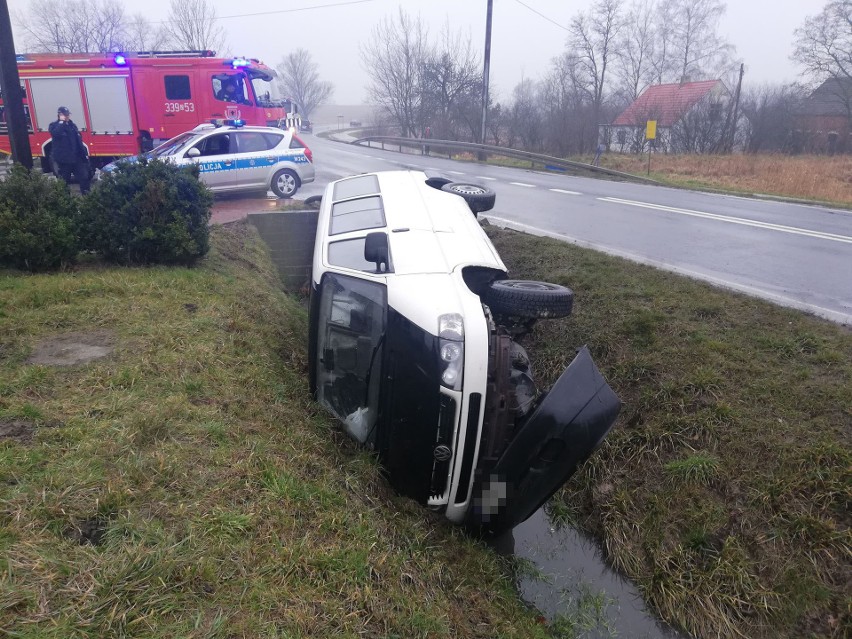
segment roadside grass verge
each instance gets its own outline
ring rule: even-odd
[[[852,335],[849,328],[661,271],[555,241],[488,227],[488,232],[514,278],[553,281],[573,288],[576,296],[573,317],[538,323],[528,344],[541,386],[552,384],[580,345],[588,343],[599,367],[625,404],[616,426],[597,453],[561,492],[553,508],[563,519],[591,530],[602,540],[608,560],[636,582],[662,617],[700,637],[849,637],[851,630],[852,549],[849,506],[852,477]]]
[[[306,310],[281,292],[275,271],[252,227],[239,224],[212,229],[212,253],[196,268],[106,268],[94,263],[57,275],[0,274],[0,635],[28,638],[132,637],[545,637],[546,630],[518,600],[504,565],[487,547],[387,489],[371,456],[357,449],[309,399],[306,380]],[[107,357],[67,368],[27,363],[42,342],[71,334],[81,340],[92,337],[115,349]]]

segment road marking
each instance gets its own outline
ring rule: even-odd
[[[573,195],[581,195],[581,193],[579,192],[567,190],[560,189],[556,188],[553,188],[548,190],[558,193]]]
[[[515,182],[510,182],[511,185],[514,185],[529,188],[535,188],[535,185],[525,183]]]
[[[479,179],[489,181],[493,181],[497,179],[497,178],[485,176],[473,176],[477,179]]]
[[[441,170],[440,168],[434,167],[425,167],[425,169],[423,170],[429,171],[433,171],[440,172]]]
[[[852,237],[800,228],[763,222],[747,219],[660,205],[616,198],[605,197],[596,199],[608,202],[656,210],[717,221],[794,234],[821,239],[835,241],[852,244]]]
[[[488,220],[492,223],[496,222],[508,228],[540,236],[549,237],[627,259],[636,262],[653,266],[664,270],[707,282],[727,289],[741,292],[777,303],[784,306],[810,312],[830,320],[844,324],[852,324],[852,314],[811,304],[756,287],[742,284],[689,269],[681,268],[670,263],[653,259],[598,243],[589,241],[507,219],[488,215]]]
[[[452,170],[448,170],[447,172],[451,174],[460,175],[465,175],[465,173],[463,172]]]

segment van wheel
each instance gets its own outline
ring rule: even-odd
[[[282,198],[291,198],[297,191],[300,185],[298,176],[292,170],[286,169],[282,169],[275,174],[272,180],[271,188],[277,197]]]
[[[490,308],[493,313],[498,314],[537,319],[566,317],[571,314],[573,303],[573,291],[563,286],[543,282],[519,280],[497,280],[483,293],[483,300]]]
[[[496,199],[496,193],[492,190],[483,186],[473,184],[457,182],[451,182],[441,186],[441,190],[461,196],[474,214],[490,210],[494,207]]]

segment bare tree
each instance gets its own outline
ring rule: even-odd
[[[742,142],[745,152],[754,153],[765,151],[777,151],[788,152],[792,150],[795,114],[800,103],[804,97],[802,88],[795,85],[763,85],[744,91],[741,101],[741,108],[744,118],[744,138]]]
[[[142,14],[136,14],[126,21],[125,30],[125,50],[132,51],[144,51],[161,50],[166,47],[169,38],[169,34],[162,26],[156,27]]]
[[[591,114],[592,106],[588,93],[584,90],[583,67],[577,56],[566,51],[552,61],[550,70],[541,83],[539,94],[540,106],[545,124],[545,149],[558,155],[565,155],[580,152],[588,146],[588,140],[596,135]]]
[[[675,75],[674,68],[676,67],[675,54],[676,47],[675,42],[676,33],[675,26],[675,18],[677,11],[677,0],[659,0],[655,8],[655,15],[654,44],[651,57],[652,79],[654,84],[661,84],[670,82]]]
[[[810,77],[815,85],[829,79],[834,80],[828,85],[831,91],[845,108],[852,124],[852,0],[834,0],[826,4],[821,13],[806,20],[803,26],[795,31],[795,49],[792,57],[806,68],[803,76]]]
[[[453,33],[447,23],[441,33],[439,45],[431,52],[424,69],[424,81],[422,107],[424,111],[423,121],[430,127],[432,136],[445,139],[459,136],[458,125],[465,125],[465,137],[476,134],[481,124],[477,116],[481,116],[481,88],[482,78],[479,57],[474,53],[469,36],[465,38],[459,33]]]
[[[198,50],[221,50],[225,45],[225,33],[223,28],[217,24],[217,17],[215,9],[208,0],[170,0],[171,11],[166,28],[169,34],[171,45],[177,49]]]
[[[17,21],[22,29],[27,48],[35,51],[48,52],[104,52],[125,50],[127,41],[126,23],[123,5],[107,0],[66,0],[59,11],[52,0],[32,0],[27,14],[17,16]]]
[[[621,81],[624,98],[629,103],[635,101],[642,92],[653,80],[654,70],[652,64],[654,49],[656,6],[652,0],[634,0],[627,14],[623,31],[618,46],[617,71]]]
[[[368,90],[371,100],[395,120],[403,136],[417,136],[425,128],[421,106],[422,102],[424,69],[430,57],[427,30],[419,18],[413,19],[400,7],[396,19],[386,18],[374,28],[367,44],[361,47],[362,63],[370,78]]]
[[[606,84],[608,67],[614,55],[615,43],[623,26],[622,17],[620,13],[621,0],[598,0],[589,13],[576,15],[570,24],[569,49],[574,51],[581,65],[585,79],[585,90],[590,94],[593,110],[594,125],[597,126],[601,112]],[[589,146],[594,149],[597,139],[591,139]]]
[[[285,95],[293,99],[299,105],[301,114],[308,119],[315,108],[328,101],[333,92],[333,87],[330,82],[321,80],[317,69],[317,65],[312,59],[310,52],[304,49],[300,48],[286,56],[277,67],[279,76],[278,85]]]
[[[730,65],[729,58],[734,48],[718,34],[718,23],[727,8],[721,0],[677,0],[674,18],[675,34],[674,44],[677,55],[679,76],[677,80],[681,82],[702,79],[706,76],[718,77],[723,68]]]

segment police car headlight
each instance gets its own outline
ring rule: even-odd
[[[439,360],[442,385],[455,390],[460,390],[462,385],[464,354],[464,326],[463,317],[459,314],[446,314],[440,316],[438,324],[439,334]]]

